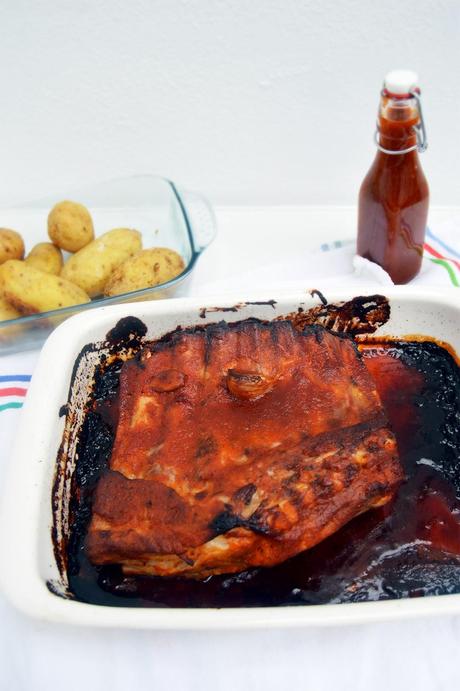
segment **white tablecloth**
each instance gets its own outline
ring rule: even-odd
[[[154,632],[72,628],[33,621],[17,612],[0,596],[0,690],[69,691],[132,690],[139,691],[185,690],[286,689],[376,691],[406,689],[427,690],[460,688],[460,666],[457,657],[460,646],[460,617],[448,617],[339,628],[229,632]],[[220,235],[201,259],[190,290],[203,295],[204,285],[219,281],[219,285],[237,289],[233,276],[246,274],[256,266],[294,261],[320,243],[327,243],[337,238],[354,236],[354,209],[283,208],[273,209],[248,209],[225,209],[219,212]],[[0,481],[3,474],[20,411],[14,409],[2,411]],[[458,209],[433,209],[431,216],[431,227],[452,218],[460,218]],[[22,371],[33,371],[36,354],[22,355]],[[8,372],[8,362],[3,358],[0,367]]]

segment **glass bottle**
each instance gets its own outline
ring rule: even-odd
[[[418,152],[426,149],[427,145],[420,100],[417,75],[412,71],[398,70],[389,73],[385,79],[379,107],[376,137],[377,151],[375,159],[361,186],[359,196],[357,254],[379,264],[390,276],[395,284],[407,283],[418,274],[421,266],[429,202],[429,188],[419,160]]]

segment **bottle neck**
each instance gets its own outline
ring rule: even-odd
[[[402,98],[395,98],[383,93],[380,102],[378,115],[379,141],[381,148],[393,151],[401,151],[416,145],[417,140],[414,126],[420,124],[420,116],[415,97]],[[410,152],[414,154],[417,152]]]

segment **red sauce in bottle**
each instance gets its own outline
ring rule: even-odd
[[[381,150],[402,151],[416,145],[415,125],[419,125],[420,117],[417,99],[412,95],[394,95],[384,91],[381,98],[378,117],[380,147],[374,161],[361,186],[359,197],[357,254],[382,266],[396,284],[407,283],[418,274],[421,266],[429,200],[428,184],[420,164],[417,149],[401,154],[388,154]]]

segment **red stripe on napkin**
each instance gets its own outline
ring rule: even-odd
[[[4,388],[0,389],[0,397],[11,396],[25,396],[27,392],[27,389],[19,387],[7,387],[9,388]]]

